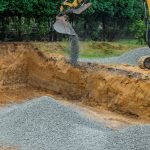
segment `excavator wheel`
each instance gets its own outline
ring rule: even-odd
[[[144,56],[140,58],[138,62],[139,67],[142,69],[150,69],[150,56]]]

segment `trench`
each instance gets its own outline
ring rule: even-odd
[[[118,113],[129,115],[135,118],[142,118],[150,121],[150,72],[146,70],[142,70],[136,67],[124,66],[103,65],[91,63],[81,63],[76,67],[74,67],[67,62],[64,58],[60,58],[56,56],[47,56],[41,52],[30,43],[0,43],[0,89],[1,97],[0,103],[1,105],[9,103],[13,101],[12,99],[21,99],[27,99],[49,93],[50,92],[55,93],[61,95],[61,97],[66,98],[72,101],[79,101],[86,105],[93,107],[100,106],[109,110],[114,111]],[[11,96],[11,94],[14,95],[16,91],[16,97]]]

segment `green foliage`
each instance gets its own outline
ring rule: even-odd
[[[7,7],[7,2],[3,0],[1,0],[0,3],[0,12],[3,12]]]
[[[139,42],[142,44],[144,43],[144,34],[146,29],[144,23],[144,21],[142,20],[138,20],[134,22],[135,23],[131,25],[130,29],[134,34],[135,37],[138,41]]]
[[[118,56],[124,53],[125,52],[129,51],[131,49],[136,48],[142,46],[140,47],[144,46],[142,45],[137,44],[137,40],[121,40],[123,41],[111,42],[105,42],[85,41],[80,43],[80,57],[83,58],[88,58],[105,57]],[[69,56],[68,42],[64,42],[66,41],[62,42],[32,42],[32,44],[43,52],[46,53],[55,53],[62,54],[68,56]]]
[[[75,26],[77,31],[80,35],[81,38],[86,39],[112,41],[124,35],[129,32],[129,28],[132,24],[132,33],[138,37],[142,37],[142,33],[143,29],[141,24],[136,21],[143,19],[143,6],[142,4],[143,0],[89,0],[93,3],[92,7],[79,16],[74,17],[75,23],[78,26]],[[55,20],[55,16],[59,13],[59,7],[63,0],[4,0],[0,0],[0,38],[3,38],[9,32],[12,32],[12,30],[18,31],[17,35],[21,36],[25,33],[31,34],[32,30],[36,27],[37,35],[42,37],[43,35],[51,37],[54,41],[54,37],[57,39],[58,36],[54,32],[52,26]],[[139,27],[140,33],[137,28]],[[9,26],[9,31],[7,26]],[[20,37],[16,39],[21,39]]]

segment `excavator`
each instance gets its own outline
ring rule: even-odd
[[[63,34],[66,34],[70,36],[71,50],[71,64],[75,65],[77,62],[79,50],[79,43],[78,36],[74,30],[72,26],[68,21],[68,14],[75,14],[79,15],[80,14],[90,7],[92,4],[88,2],[85,0],[74,0],[72,3],[67,0],[65,0],[60,7],[60,12],[56,17],[56,21],[54,25],[54,30],[55,28],[56,32]],[[144,21],[146,29],[145,34],[145,40],[149,48],[150,48],[150,0],[143,0],[144,12]],[[150,69],[150,56],[143,56],[138,60],[138,64],[141,69]]]
[[[77,34],[70,23],[69,23],[68,19],[68,15],[70,14],[74,14],[78,15],[80,14],[90,7],[92,4],[88,2],[85,0],[74,0],[72,3],[67,0],[65,0],[60,7],[60,12],[56,17],[56,21],[53,26],[56,32],[63,34],[65,34],[69,36],[70,42],[70,59],[69,63],[74,66],[76,66],[78,65],[77,62],[79,54],[79,39]]]
[[[150,48],[150,0],[143,0],[144,12],[144,16],[145,30],[146,28],[145,35],[145,40],[149,48]],[[142,69],[150,69],[150,56],[145,56],[141,57],[138,61],[139,67]]]
[[[53,24],[55,31],[56,29],[56,32],[64,34],[72,35],[76,35],[75,31],[74,30],[68,20],[68,15],[70,14],[74,14],[79,15],[92,5],[91,3],[87,2],[87,0],[75,0],[71,3],[72,2],[68,2],[68,0],[65,0],[60,7],[60,11],[58,15],[56,17],[56,21],[54,25]]]

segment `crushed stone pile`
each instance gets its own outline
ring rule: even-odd
[[[83,58],[79,60],[81,61],[84,62],[93,62],[105,64],[126,64],[133,65],[137,65],[139,58],[143,56],[150,55],[150,49],[146,47],[144,48],[140,48],[132,50],[123,54],[123,55],[115,57],[105,58],[88,59]]]
[[[82,115],[81,115],[80,111],[70,106],[65,106],[57,102],[53,99],[49,97],[40,97],[24,103],[22,104],[17,104],[0,109],[0,147],[3,143],[18,147],[23,150],[88,150],[137,150],[150,150],[150,125],[133,126],[116,131],[113,130],[106,127],[102,124],[89,119]]]

